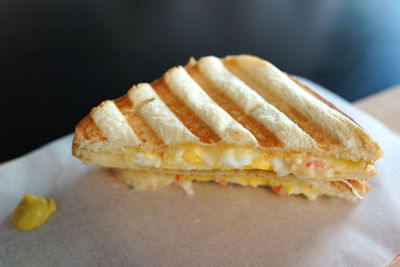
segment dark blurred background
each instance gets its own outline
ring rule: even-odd
[[[194,1],[186,0],[161,1],[95,0],[42,0],[30,1],[0,0],[1,108],[1,137],[3,148],[0,157],[0,162],[19,156],[52,140],[72,132],[79,120],[104,99],[115,98],[123,94],[135,83],[153,80],[174,65],[185,64],[190,56],[200,57],[206,55],[224,56],[228,54],[252,53],[268,60],[286,72],[306,77],[324,86],[350,101],[356,100],[400,82],[400,1],[338,0],[217,1],[213,0]]]

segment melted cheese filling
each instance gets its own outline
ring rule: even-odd
[[[239,184],[243,186],[250,186],[254,187],[263,186],[270,186],[273,191],[277,194],[282,195],[303,194],[309,199],[315,199],[320,195],[324,195],[339,196],[347,198],[351,198],[355,196],[362,199],[362,197],[351,183],[343,179],[341,181],[348,185],[351,189],[351,191],[342,191],[332,190],[333,186],[330,182],[314,180],[301,180],[283,179],[271,177],[243,176],[226,176],[214,177],[216,176],[184,175],[156,174],[145,172],[127,170],[120,170],[119,175],[117,175],[136,190],[154,190],[174,183],[182,187],[190,195],[194,193],[192,186],[192,181],[207,182],[211,181],[225,185],[229,183]]]
[[[308,179],[313,178],[323,177],[327,179],[334,177],[337,173],[359,172],[364,170],[367,165],[364,161],[354,162],[349,160],[337,159],[333,157],[320,157],[307,153],[294,152],[292,153],[275,153],[266,151],[259,148],[246,147],[227,145],[207,146],[195,144],[187,144],[168,147],[164,147],[157,150],[142,150],[138,148],[128,147],[111,152],[97,152],[92,155],[94,161],[101,165],[112,167],[128,169],[134,169],[138,166],[142,167],[171,169],[192,170],[190,169],[202,170],[223,169],[221,170],[245,169],[273,170],[279,176],[285,176],[291,173],[300,178]]]

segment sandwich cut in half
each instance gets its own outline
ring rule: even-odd
[[[198,60],[191,59],[187,65],[171,68],[160,78],[151,83],[140,83],[129,90],[126,95],[114,100],[106,100],[96,107],[77,125],[73,142],[73,154],[85,163],[114,169],[123,180],[137,190],[154,189],[174,183],[181,185],[187,192],[192,193],[191,181],[207,182],[211,181],[223,184],[230,183],[256,187],[261,186],[271,187],[274,192],[283,195],[302,194],[311,199],[324,195],[348,198],[357,197],[362,198],[370,189],[366,181],[378,171],[374,167],[375,161],[382,157],[383,151],[370,135],[347,115],[294,78],[282,72],[270,63],[254,56],[240,55],[220,59],[213,56],[204,57]]]

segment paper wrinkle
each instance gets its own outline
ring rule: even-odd
[[[85,165],[71,155],[72,134],[61,138],[27,155],[0,165],[0,266],[98,266],[154,266],[246,266],[385,266],[400,250],[400,181],[397,168],[400,155],[400,137],[385,126],[332,93],[309,81],[301,80],[350,115],[376,139],[385,151],[384,158],[376,163],[380,173],[370,179],[371,190],[363,200],[349,200],[321,197],[314,202],[300,196],[280,197],[266,189],[235,186],[222,186],[210,183],[194,183],[195,196],[187,196],[179,186],[171,186],[155,191],[133,192],[124,184],[113,177],[109,171]],[[32,193],[55,198],[57,211],[41,228],[28,232],[22,232],[12,227],[10,215],[25,193]]]

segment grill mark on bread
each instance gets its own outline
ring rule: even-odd
[[[167,106],[185,126],[192,133],[199,138],[202,143],[210,144],[219,142],[222,139],[196,114],[172,91],[164,80],[164,76],[150,84],[153,89],[161,99]]]
[[[327,150],[334,149],[333,145],[334,146],[340,144],[340,143],[333,138],[334,137],[329,136],[317,125],[313,123],[306,117],[296,109],[289,105],[286,107],[280,107],[284,110],[288,110],[295,118],[296,116],[297,121],[294,121],[297,125],[311,136],[316,142],[318,146],[322,149]],[[293,121],[293,120],[294,119],[289,116],[288,117]]]
[[[129,99],[128,95],[124,96],[114,100],[115,105],[116,105],[125,118],[127,122],[137,136],[140,141],[144,144],[157,145],[155,146],[163,145],[164,143],[152,128],[148,122],[143,118],[138,109],[134,107],[133,102]]]
[[[357,123],[353,118],[341,110],[332,103],[330,102],[310,88],[299,81],[299,80],[292,76],[285,73],[288,77],[292,80],[301,88],[311,95],[319,100],[324,103],[331,108],[337,111],[349,119],[360,127],[362,128],[362,126]]]
[[[197,65],[185,68],[192,78],[214,101],[227,112],[230,116],[238,122],[245,128],[251,132],[256,138],[260,146],[267,147],[283,147],[282,143],[278,139],[278,138],[261,123],[254,118],[248,115],[246,115],[243,109],[233,101],[202,73]]]
[[[286,140],[290,151],[315,151],[317,142],[280,110],[282,105],[288,108],[295,108],[291,111],[297,119],[306,123],[310,120],[315,123],[341,144],[327,154],[318,149],[320,153],[354,161],[362,159],[372,164],[382,156],[382,151],[378,144],[364,131],[337,112],[332,112],[330,106],[300,84],[290,80],[285,73],[280,72],[271,64],[255,57],[245,56],[233,57],[238,65],[246,71],[245,76],[258,83],[259,87],[251,88],[231,74],[225,67],[214,63],[225,60],[212,57],[201,58],[197,63],[194,59],[189,62],[190,67],[197,65],[202,72],[221,92],[233,99],[238,106],[272,131],[286,147]],[[113,102],[113,107],[102,108],[103,103],[91,112],[85,122],[92,120],[92,124],[100,123],[92,130],[81,122],[77,125],[74,141],[74,155],[80,153],[93,144],[102,146],[101,141],[108,140],[110,147],[128,144],[135,146],[141,146],[141,142],[119,108]],[[145,90],[139,94],[134,91],[136,98],[129,97],[140,114],[148,123],[165,144],[171,145],[189,143],[196,143],[200,145],[200,141],[165,104],[154,91],[148,83],[152,95]],[[186,105],[224,141],[227,135],[223,127],[219,127],[223,121],[215,120],[215,102],[195,82],[188,74],[181,73],[170,78],[175,71],[183,67],[174,68],[163,77],[170,90],[181,99],[185,99]],[[227,128],[234,123],[253,137],[254,141],[250,146],[257,146],[258,142],[250,132],[237,122],[220,107],[217,108],[232,120]],[[274,96],[277,102],[275,106],[266,101],[270,90],[277,90]],[[194,92],[200,92],[210,100],[200,102]],[[209,104],[213,103],[214,108],[208,110],[202,106],[203,102]],[[258,100],[259,104],[270,108],[255,108],[254,99]],[[183,139],[174,128],[183,130],[182,135],[189,138]],[[239,136],[231,143],[237,145],[243,136]],[[138,109],[142,102],[147,102],[144,106]],[[243,92],[250,93],[249,98]],[[278,119],[285,118],[277,124]],[[304,148],[303,144],[311,144]],[[108,129],[115,129],[114,133]],[[160,113],[159,106],[163,108]]]
[[[95,122],[91,115],[92,114],[90,114],[80,121],[76,127],[77,131],[79,131],[86,140],[91,140],[91,143],[94,143],[98,141],[105,141],[109,140],[105,137],[104,137],[101,130]]]
[[[327,133],[317,124],[313,122],[296,109],[287,103],[277,95],[274,91],[267,88],[268,94],[260,94],[266,101],[275,106],[278,110],[286,115],[293,122],[300,128],[315,140],[319,148],[326,151],[334,150],[336,146],[341,143]],[[226,68],[234,75],[258,93],[260,91],[264,91],[265,85],[259,83],[253,79],[248,75],[246,70],[233,58],[229,58],[227,59],[223,59],[222,61]]]

